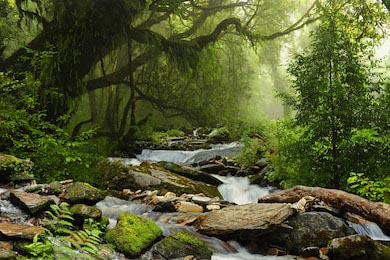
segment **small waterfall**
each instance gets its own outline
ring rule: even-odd
[[[263,196],[268,195],[271,189],[270,187],[260,187],[257,185],[251,185],[249,179],[246,177],[237,177],[227,176],[229,177],[224,176],[212,175],[219,179],[224,183],[217,188],[225,200],[238,204],[257,203],[258,198]]]
[[[376,223],[367,221],[368,222],[360,223],[356,223],[348,221],[348,224],[359,234],[367,235],[368,236],[375,240],[384,241],[390,241],[390,236],[386,235],[383,231]]]
[[[236,242],[232,241],[228,243],[232,244],[231,245],[236,251],[235,253],[231,253],[227,254],[223,253],[214,253],[211,258],[211,260],[292,260],[296,259],[295,257],[291,256],[268,256],[256,254],[252,254],[248,252],[245,248],[241,246]]]
[[[141,154],[136,156],[139,161],[150,161],[154,162],[163,161],[185,164],[190,164],[199,162],[207,160],[212,158],[218,155],[224,157],[239,153],[242,147],[242,144],[238,142],[232,142],[234,143],[212,145],[210,149],[199,149],[194,151],[176,150],[154,150],[144,149]]]

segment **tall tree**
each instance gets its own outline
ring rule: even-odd
[[[296,110],[295,126],[302,127],[301,138],[294,144],[297,154],[288,156],[296,159],[297,170],[313,180],[313,184],[319,180],[323,180],[320,185],[337,187],[345,186],[346,175],[355,170],[362,170],[359,166],[358,158],[353,157],[349,141],[356,131],[373,127],[372,101],[375,100],[377,94],[374,90],[370,70],[373,47],[381,37],[381,32],[378,28],[385,17],[383,11],[377,3],[364,1],[352,1],[348,3],[344,1],[331,0],[321,6],[322,14],[321,22],[312,34],[312,41],[307,53],[297,56],[289,69],[294,78],[293,87],[297,94],[294,102]]]

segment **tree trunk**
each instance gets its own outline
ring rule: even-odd
[[[296,186],[290,189],[276,192],[258,199],[259,203],[268,203],[272,202],[279,203],[294,203],[300,200],[302,197],[309,196],[315,197],[323,201],[332,207],[345,210],[362,216],[368,220],[376,223],[382,228],[387,231],[390,231],[390,204],[379,202],[371,202],[359,196],[339,190],[316,187]]]

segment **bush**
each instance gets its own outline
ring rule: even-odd
[[[89,181],[91,178],[88,173],[91,166],[101,159],[98,155],[84,152],[82,151],[85,147],[89,146],[88,139],[92,137],[94,131],[84,132],[72,140],[64,130],[57,126],[45,120],[46,116],[43,112],[38,111],[38,99],[37,94],[39,86],[39,82],[33,81],[28,75],[19,75],[17,80],[15,76],[8,74],[0,73],[0,90],[1,96],[0,101],[0,137],[0,151],[14,155],[20,158],[30,159],[34,164],[33,173],[37,180],[41,182],[47,182],[60,179],[72,178],[81,181]]]

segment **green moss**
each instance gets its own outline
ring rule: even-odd
[[[162,234],[161,230],[155,223],[151,221],[130,213],[123,212],[119,215],[117,226],[106,233],[106,238],[108,242],[114,244],[117,250],[123,253],[127,256],[132,257],[138,256],[141,252],[153,244],[153,242],[159,238]]]
[[[72,184],[68,187],[66,189],[65,199],[71,202],[72,203],[78,203],[93,204],[99,201],[104,199],[105,195],[105,194],[102,190],[98,189],[87,183],[77,182]]]
[[[14,181],[33,180],[34,178],[33,174],[32,173],[32,168],[33,164],[31,161],[27,160],[20,159],[14,156],[5,154],[0,154],[0,174],[1,180],[10,181]]]
[[[173,235],[167,237],[157,243],[153,246],[152,250],[160,255],[166,259],[180,258],[189,255],[193,255],[197,259],[211,259],[212,252],[207,246],[205,242],[194,236],[190,234],[184,232],[180,232]]]

